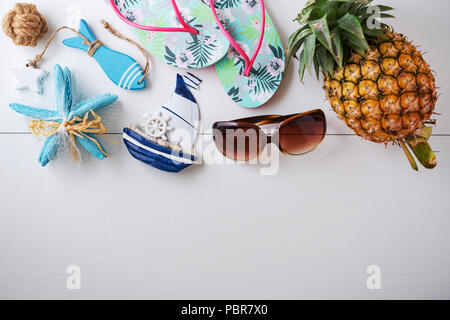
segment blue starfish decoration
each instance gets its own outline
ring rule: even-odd
[[[33,121],[39,127],[37,131],[33,130],[36,135],[42,135],[48,138],[45,141],[39,157],[39,162],[43,167],[56,158],[59,147],[64,143],[62,133],[70,137],[73,143],[71,147],[75,148],[75,141],[95,157],[101,160],[107,156],[98,140],[94,137],[94,133],[104,133],[106,130],[101,122],[101,118],[96,115],[94,112],[110,105],[119,98],[115,95],[107,94],[91,99],[84,101],[73,107],[72,86],[72,82],[71,73],[67,66],[64,70],[57,64],[54,69],[54,76],[57,110],[53,110],[31,107],[15,103],[9,105],[13,110],[19,113],[37,120]],[[96,118],[90,121],[88,119],[91,114]],[[49,128],[54,130],[48,131]]]

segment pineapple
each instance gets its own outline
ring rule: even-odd
[[[411,149],[419,161],[425,168],[431,169],[437,166],[436,158],[428,143],[432,129],[426,125],[436,123],[431,119],[437,99],[437,93],[434,75],[420,52],[406,37],[395,32],[387,25],[381,22],[379,18],[394,18],[389,13],[393,8],[385,6],[370,6],[372,0],[310,0],[296,19],[302,27],[289,37],[288,62],[293,56],[300,60],[299,75],[302,81],[307,69],[311,72],[313,65],[319,80],[321,72],[324,77],[324,87],[327,99],[336,113],[358,136],[376,143],[393,143],[402,147],[413,169],[418,170],[417,164],[409,149]]]

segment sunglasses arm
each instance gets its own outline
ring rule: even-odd
[[[233,120],[233,122],[245,122],[257,125],[258,126],[276,123],[280,122],[280,118],[282,118],[282,116],[278,115],[269,115],[267,116],[260,116],[245,118],[241,119]]]
[[[259,116],[246,118],[238,119],[231,121],[225,123],[243,124],[242,123],[252,124],[258,126],[279,123],[281,123],[285,121],[303,116],[312,115],[316,115],[325,118],[323,111],[318,109],[304,113],[300,113],[286,116],[274,115]],[[224,122],[219,122],[215,125],[220,124]]]

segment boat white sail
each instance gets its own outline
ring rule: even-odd
[[[196,160],[194,149],[195,142],[198,132],[200,117],[199,107],[190,89],[198,89],[201,80],[189,73],[185,76],[177,75],[175,90],[171,95],[167,103],[158,109],[149,114],[144,115],[145,120],[142,124],[130,126],[129,128],[124,128],[123,137],[124,142],[131,155],[136,159],[163,171],[172,172],[179,172],[192,165]]]

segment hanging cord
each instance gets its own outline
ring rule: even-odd
[[[35,59],[30,61],[25,65],[28,67],[32,67],[36,68],[39,62],[42,58],[46,52],[50,44],[55,37],[61,30],[66,29],[70,30],[78,35],[84,40],[83,44],[89,45],[89,48],[88,55],[90,51],[93,55],[96,51],[92,52],[94,47],[95,46],[97,50],[99,46],[96,44],[89,42],[87,38],[85,37],[80,33],[74,29],[66,26],[62,26],[55,31],[47,41],[45,46],[43,50],[40,54],[36,55]]]
[[[123,35],[111,26],[109,23],[102,19],[101,22],[106,30],[107,30],[113,35],[132,44],[136,46],[145,57],[146,59],[146,65],[143,73],[143,77],[141,79],[138,83],[140,85],[147,75],[148,74],[150,65],[149,62],[150,57],[149,54],[143,47],[133,40]]]
[[[32,67],[36,68],[40,60],[42,59],[56,35],[62,30],[66,29],[72,31],[83,39],[83,44],[89,46],[87,54],[92,57],[95,53],[103,44],[100,40],[98,40],[91,42],[84,36],[79,32],[72,28],[67,26],[62,26],[55,31],[47,41],[45,46],[43,50],[40,54],[36,55],[35,59],[30,61],[25,65],[28,67]],[[110,24],[103,20],[101,22],[106,30],[108,30],[111,34],[136,46],[146,58],[146,65],[144,70],[143,75],[139,82],[140,85],[147,75],[149,71],[149,54],[144,48],[134,41],[126,37],[113,28]]]

